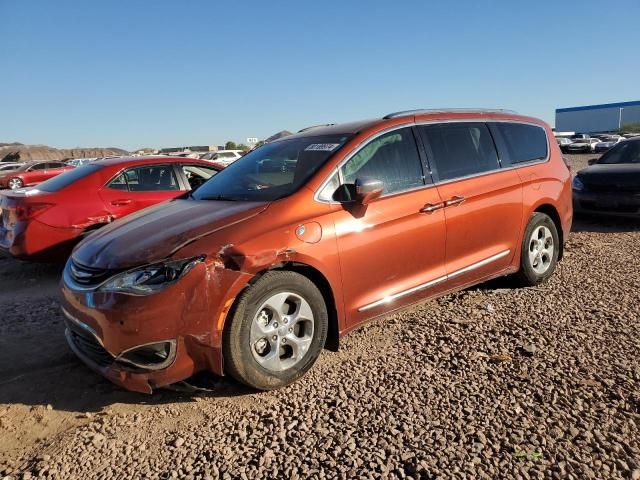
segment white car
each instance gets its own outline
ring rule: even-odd
[[[570,144],[565,147],[565,153],[595,153],[595,145],[601,141],[597,138],[577,138]]]
[[[23,165],[22,163],[6,162],[0,162],[0,172],[8,172],[16,169]]]
[[[595,145],[594,152],[598,153],[607,151],[618,143],[622,141],[626,140],[626,138],[621,136],[611,136],[610,138],[604,139],[600,142]]]
[[[236,160],[242,157],[244,152],[240,150],[218,150],[220,151],[206,153],[200,156],[200,159],[209,161],[225,166],[227,166],[232,163]]]

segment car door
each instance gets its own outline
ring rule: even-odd
[[[448,286],[452,288],[480,280],[505,269],[510,265],[518,245],[522,215],[522,188],[520,178],[515,170],[502,168],[492,136],[487,125],[482,122],[452,122],[417,126],[424,141],[428,159],[437,188],[445,206],[443,210],[446,223],[446,266]]]
[[[174,198],[183,192],[180,187],[172,164],[159,164],[157,165],[145,165],[128,168],[122,171],[112,179],[100,190],[99,194],[108,210],[114,218],[119,218],[149,206]]]
[[[28,169],[23,176],[25,185],[34,185],[40,183],[46,179],[46,175],[47,163],[43,162],[35,164]]]
[[[43,174],[42,181],[48,180],[48,179],[58,175],[64,172],[66,165],[58,162],[48,162],[45,169]]]
[[[429,293],[430,288],[442,280],[444,273],[445,224],[442,210],[437,208],[441,200],[429,177],[425,177],[422,161],[412,128],[406,127],[383,134],[372,139],[342,165],[329,184],[341,183],[333,198],[342,201],[341,208],[333,214],[343,282],[342,286],[348,327],[416,300]],[[381,197],[364,206],[350,203],[345,192],[351,191],[355,181],[368,178],[384,181],[384,191]]]

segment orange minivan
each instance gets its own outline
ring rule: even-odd
[[[571,176],[548,125],[537,119],[499,110],[416,110],[396,113],[368,121],[311,127],[263,146],[242,157],[198,188],[173,200],[143,210],[94,232],[78,245],[65,266],[61,287],[67,339],[73,351],[87,364],[117,384],[134,391],[148,392],[206,370],[222,375],[227,374],[255,389],[274,389],[295,381],[311,368],[323,348],[337,349],[339,337],[364,322],[422,300],[508,274],[517,285],[530,286],[547,280],[554,272],[572,223]]]

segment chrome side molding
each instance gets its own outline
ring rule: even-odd
[[[358,308],[358,312],[366,311],[384,304],[386,304],[398,299],[428,288],[468,272],[486,265],[508,255],[512,251],[506,250],[485,259],[448,274],[418,285],[409,289],[390,295],[371,303]]]

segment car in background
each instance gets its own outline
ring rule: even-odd
[[[73,158],[75,159],[70,159],[65,161],[65,163],[72,166],[77,168],[78,167],[84,165],[93,161],[97,160],[99,158]]]
[[[317,127],[265,144],[235,162],[191,194],[142,211],[93,233],[75,248],[63,271],[61,303],[69,346],[88,366],[125,388],[146,393],[204,371],[230,375],[251,388],[269,390],[293,383],[311,368],[325,346],[336,348],[338,337],[366,321],[426,299],[507,274],[515,274],[514,282],[529,286],[544,283],[553,273],[572,225],[571,176],[563,161],[548,124],[507,111],[403,111],[373,120]]]
[[[573,200],[575,212],[621,215],[630,216],[640,216],[640,137],[622,141],[609,150],[599,158],[590,160],[588,167],[579,171],[573,179]]]
[[[199,159],[210,161],[223,166],[227,166],[243,156],[244,152],[241,150],[221,150],[214,152],[209,152],[201,155]]]
[[[0,172],[0,189],[4,189],[8,188],[14,190],[29,186],[33,186],[63,173],[66,171],[75,168],[60,161],[32,161],[24,163],[21,167],[6,173]]]
[[[565,152],[565,148],[572,143],[574,141],[570,139],[565,137],[556,137],[556,141],[558,145],[563,153]]]
[[[207,180],[218,173],[222,169],[202,160],[166,157],[125,157],[95,161],[69,171],[40,184],[35,188],[0,193],[0,206],[2,222],[0,226],[0,249],[17,258],[49,262],[56,262],[67,257],[75,243],[85,235],[114,221],[149,206],[174,198],[197,188]]]
[[[582,139],[589,139],[590,137],[590,135],[581,133],[577,133],[569,137],[573,140]]]
[[[596,144],[594,148],[594,153],[602,153],[607,151],[614,146],[622,141],[626,140],[624,137],[617,135],[613,136],[609,136],[601,139],[601,141]]]
[[[596,144],[599,143],[599,139],[595,138],[579,138],[574,140],[570,145],[565,146],[564,153],[594,153]]]
[[[4,163],[0,163],[0,175],[2,175],[15,170],[19,168],[25,164],[21,163],[7,162],[2,162]]]

